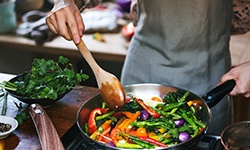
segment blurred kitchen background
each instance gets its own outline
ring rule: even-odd
[[[44,19],[52,8],[53,4],[53,0],[0,0],[0,72],[14,74],[19,74],[30,69],[33,59],[36,58],[57,59],[59,55],[63,55],[69,58],[77,71],[82,71],[91,76],[90,79],[83,84],[90,86],[97,87],[95,78],[90,68],[77,49],[73,42],[67,41],[61,37],[54,34],[48,29]],[[121,71],[126,54],[130,39],[133,35],[135,28],[132,24],[129,14],[131,0],[103,0],[101,5],[91,9],[87,9],[81,13],[85,21],[86,30],[83,39],[99,65],[104,69],[112,73],[120,78]],[[232,56],[232,67],[250,59],[250,31],[243,33],[236,33],[232,34],[230,44],[230,49]],[[235,122],[246,120],[250,120],[250,99],[243,98],[239,96],[234,98],[235,118]]]

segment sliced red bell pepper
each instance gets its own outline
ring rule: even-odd
[[[134,98],[139,105],[148,112],[151,116],[155,118],[159,118],[160,116],[160,114],[155,111],[147,105],[142,101],[135,97],[136,98]]]
[[[96,132],[97,128],[97,127],[95,119],[96,116],[99,115],[103,114],[108,112],[109,108],[96,108],[92,110],[89,116],[88,123],[88,130],[91,135],[95,130]]]

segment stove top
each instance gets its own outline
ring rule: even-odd
[[[70,128],[63,136],[61,139],[64,146],[66,150],[98,150],[91,147],[91,145],[87,144],[82,137],[78,128],[76,124]],[[214,135],[204,135],[200,142],[194,147],[191,149],[189,150],[223,150],[223,148],[220,142],[220,136]]]

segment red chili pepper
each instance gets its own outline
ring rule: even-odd
[[[142,101],[137,98],[134,98],[139,105],[143,107],[143,109],[145,109],[151,116],[155,118],[159,118],[160,116],[160,114],[156,112],[147,105]]]
[[[203,132],[204,128],[201,128],[199,131],[199,133]]]
[[[137,137],[140,139],[148,142],[159,146],[162,147],[166,147],[164,148],[168,147],[168,146],[161,142],[151,138],[143,137]]]
[[[96,116],[99,115],[103,114],[108,112],[109,108],[96,108],[92,110],[89,116],[88,123],[88,130],[91,135],[95,130],[96,132],[97,128],[97,127],[95,119]]]

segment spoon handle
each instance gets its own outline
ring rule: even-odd
[[[99,88],[100,86],[99,75],[100,71],[103,71],[103,69],[99,67],[99,66],[95,60],[85,44],[81,38],[81,40],[79,44],[76,44],[77,47],[80,52],[91,68],[93,72],[96,77],[97,82],[98,86]]]

